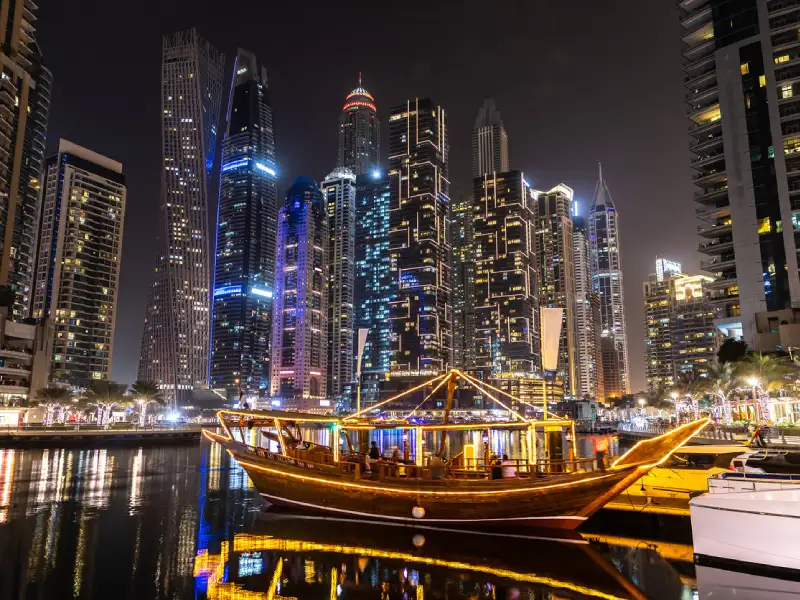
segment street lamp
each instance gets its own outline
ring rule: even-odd
[[[680,423],[680,415],[677,402],[679,395],[677,392],[673,391],[670,395],[672,399],[675,410],[676,419],[677,423]]]

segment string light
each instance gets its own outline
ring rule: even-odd
[[[379,403],[366,408],[352,415],[345,417],[345,421],[354,419],[364,413],[378,408],[378,407],[411,393],[417,390],[425,387],[441,379],[447,377],[451,374],[447,373],[426,381],[419,385],[394,396]]]

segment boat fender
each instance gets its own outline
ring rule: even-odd
[[[412,516],[415,518],[420,519],[424,517],[425,515],[425,510],[424,508],[419,506],[415,506],[412,510]]]

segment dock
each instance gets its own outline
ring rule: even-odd
[[[41,448],[57,446],[86,447],[127,446],[180,444],[188,444],[200,442],[202,431],[202,426],[163,428],[104,428],[80,426],[66,427],[30,427],[0,428],[0,448]]]

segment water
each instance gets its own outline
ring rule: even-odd
[[[686,558],[664,557],[633,539],[588,545],[525,541],[416,531],[407,528],[345,524],[341,522],[267,514],[244,471],[217,445],[206,442],[191,446],[77,450],[0,450],[0,599],[196,599],[379,598],[383,599],[466,598],[484,599],[616,597],[695,598],[694,568]]]

